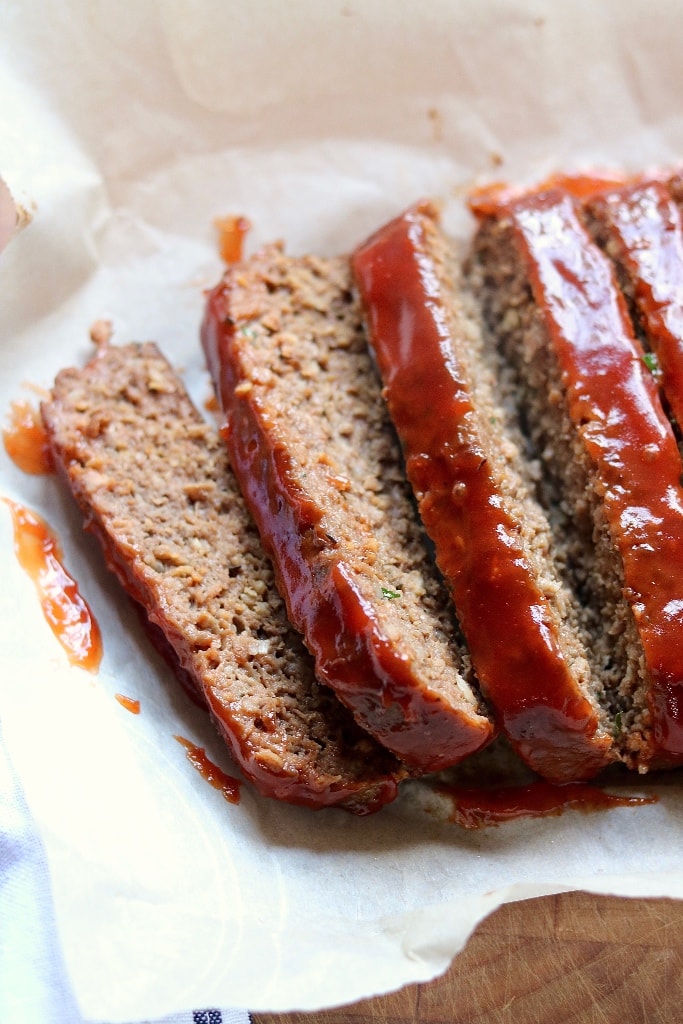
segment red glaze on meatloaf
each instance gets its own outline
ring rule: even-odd
[[[584,604],[613,645],[604,649],[620,684],[615,687],[615,735],[625,760],[640,770],[683,763],[683,500],[680,457],[674,435],[660,402],[654,380],[633,330],[609,260],[592,241],[579,217],[576,200],[561,190],[526,197],[482,216],[471,262],[490,326],[507,358],[517,367],[519,390],[530,434],[566,532],[579,540],[567,558],[579,565]]]
[[[315,657],[317,673],[352,711],[358,722],[417,772],[443,769],[485,745],[495,732],[475,690],[466,654],[462,654],[447,594],[429,559],[365,342],[347,260],[292,259],[274,245],[228,273],[208,297],[202,333],[207,360],[226,419],[224,434],[235,472],[274,565],[291,619]]]
[[[572,612],[549,558],[550,530],[523,479],[518,447],[506,440],[503,410],[496,408],[473,318],[468,313],[457,267],[431,206],[414,207],[380,230],[353,254],[352,264],[366,314],[370,339],[384,384],[384,394],[404,450],[407,470],[427,532],[435,544],[437,561],[448,582],[481,686],[495,709],[502,728],[522,758],[541,775],[558,782],[590,777],[616,757],[609,728],[593,694],[585,651],[569,623]]]
[[[662,388],[673,417],[679,424],[683,424],[683,235],[680,209],[671,196],[665,182],[656,180],[636,184],[598,196],[586,204],[583,213],[591,234],[616,265],[620,284],[630,306],[635,324],[652,356],[647,358],[649,368]]]

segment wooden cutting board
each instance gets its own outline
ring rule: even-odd
[[[253,1014],[254,1024],[436,1024],[681,1024],[683,1020],[683,902],[661,899],[622,899],[579,893],[567,893],[502,906],[480,925],[444,977],[427,984],[415,985],[385,997],[368,1000],[340,1009],[315,1013]]]

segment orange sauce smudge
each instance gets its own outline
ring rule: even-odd
[[[501,213],[516,201],[525,197],[529,198],[546,191],[557,189],[567,193],[577,200],[583,200],[625,185],[629,179],[610,173],[592,172],[594,173],[553,174],[533,186],[526,187],[516,187],[503,182],[495,182],[471,189],[468,195],[468,204],[471,211],[480,218]]]
[[[535,192],[553,189],[559,189],[568,193],[578,200],[586,199],[611,190],[622,187],[628,179],[623,175],[607,172],[595,171],[591,173],[583,173],[565,174],[557,173],[549,176],[534,189]]]
[[[216,397],[213,393],[204,401],[204,408],[209,412],[217,415],[220,411],[219,405]]]
[[[11,402],[10,411],[10,425],[2,431],[5,450],[12,460],[23,472],[34,475],[49,474],[54,468],[46,431],[39,412],[26,401]]]
[[[226,801],[238,805],[240,798],[240,781],[226,773],[208,758],[204,749],[196,745],[182,736],[177,735],[173,736],[186,750],[187,759],[206,781],[214,788],[221,791]]]
[[[616,796],[586,783],[572,783],[564,785],[554,785],[539,779],[526,785],[503,787],[493,789],[461,787],[437,784],[434,788],[439,794],[449,797],[452,802],[452,810],[448,820],[464,828],[472,830],[496,825],[521,818],[536,818],[561,815],[568,808],[590,811],[604,810],[619,806],[639,806],[658,802],[656,797]]]
[[[478,217],[497,214],[522,194],[522,190],[502,181],[495,181],[486,185],[474,187],[468,192],[467,201],[470,210]]]
[[[38,593],[44,617],[72,664],[95,673],[99,667],[102,655],[102,642],[99,627],[90,609],[80,593],[76,582],[63,567],[61,549],[55,536],[39,515],[24,506],[5,498],[4,500],[11,510],[14,532],[14,549],[19,563],[33,581]]]
[[[119,693],[115,693],[115,698],[121,706],[131,713],[136,715],[140,713],[140,701],[137,699],[131,698]]]
[[[242,216],[228,216],[215,219],[214,223],[218,232],[220,256],[224,263],[231,265],[240,262],[243,257],[243,250],[244,240],[252,225],[248,219]]]

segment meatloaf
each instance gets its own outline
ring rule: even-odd
[[[394,798],[405,769],[355,724],[351,715],[314,677],[313,662],[289,623],[254,525],[246,511],[218,434],[197,412],[177,376],[153,344],[117,346],[103,345],[85,368],[61,371],[42,411],[55,459],[84,514],[86,526],[100,540],[108,566],[169,642],[180,664],[198,687],[236,762],[264,795],[314,807],[338,805],[364,815]]]
[[[583,612],[582,624],[596,679],[602,680],[597,697],[612,719],[616,743],[626,763],[641,770],[683,763],[683,512],[680,459],[674,435],[660,403],[655,382],[634,333],[609,260],[593,242],[579,216],[576,200],[564,190],[550,190],[503,204],[498,210],[483,208],[470,259],[470,279],[482,303],[490,337],[516,372],[516,391],[528,441],[543,470],[539,490],[553,518],[554,534],[567,583],[575,589]]]
[[[291,619],[315,657],[317,673],[351,710],[357,721],[418,773],[445,768],[485,745],[495,732],[478,692],[445,589],[426,546],[364,335],[347,259],[290,258],[276,244],[229,271],[209,295],[202,330],[204,349],[226,419],[223,432],[237,477],[275,568]]]
[[[597,195],[583,206],[582,214],[592,236],[614,262],[620,286],[626,298],[637,333],[647,352],[646,363],[660,385],[675,423],[683,424],[683,237],[681,213],[665,182],[659,179],[638,182]]]
[[[436,208],[424,203],[397,217],[356,250],[351,261],[366,313],[370,340],[381,372],[386,400],[403,446],[407,469],[425,526],[435,546],[437,563],[448,581],[477,675],[504,731],[519,754],[538,773],[555,782],[589,778],[616,758],[611,721],[595,695],[599,689],[580,628],[581,609],[552,560],[552,538],[549,523],[535,497],[531,467],[523,456],[524,443],[504,401],[505,371],[493,353],[485,353],[473,303],[462,285],[459,262],[441,230]]]

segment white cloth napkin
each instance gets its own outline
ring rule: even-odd
[[[42,843],[25,801],[21,787],[4,746],[0,726],[0,1021],[4,1024],[84,1024],[65,971],[55,925],[48,868]],[[164,1018],[154,1024],[250,1024],[248,1012],[232,1009],[200,1008]],[[149,1020],[139,1024],[153,1024]]]

